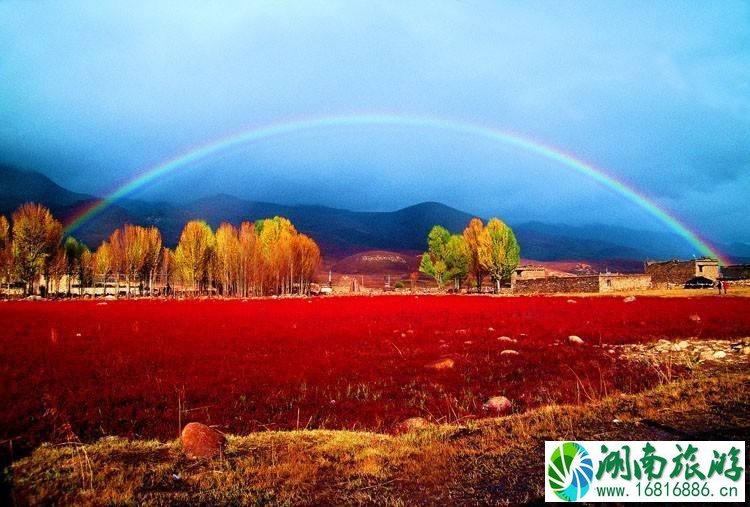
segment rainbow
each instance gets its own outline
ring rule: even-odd
[[[652,215],[692,245],[700,255],[717,258],[723,265],[727,263],[716,249],[672,214],[635,188],[603,170],[560,149],[517,134],[469,122],[425,116],[412,116],[397,114],[354,114],[348,115],[291,120],[253,127],[192,148],[180,154],[138,173],[135,177],[106,196],[81,210],[71,218],[65,230],[70,233],[112,204],[164,176],[185,168],[196,162],[231,148],[266,139],[302,131],[322,128],[376,125],[438,129],[485,138],[533,153],[589,178],[627,199]]]

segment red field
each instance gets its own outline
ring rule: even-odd
[[[725,338],[750,335],[750,298],[640,298],[629,304],[618,298],[581,298],[573,305],[565,298],[517,298],[396,296],[244,301],[141,301],[1,302],[0,311],[0,439],[15,438],[15,447],[28,448],[43,441],[69,438],[68,429],[84,441],[111,434],[169,439],[177,436],[180,421],[201,420],[233,434],[263,429],[316,428],[356,428],[388,431],[408,416],[421,416],[439,422],[484,415],[482,404],[490,396],[503,395],[512,400],[516,411],[546,403],[586,401],[585,396],[638,390],[657,381],[659,373],[646,363],[632,364],[596,345],[689,337]],[[426,366],[447,357],[454,361],[453,368],[435,369]],[[569,334],[581,335],[587,345],[575,347],[566,343]],[[513,344],[497,341],[501,334],[519,340]],[[516,349],[520,355],[500,355],[507,348]]]

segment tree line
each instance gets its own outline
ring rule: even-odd
[[[512,229],[502,221],[496,218],[490,219],[486,225],[478,218],[473,218],[461,234],[452,234],[445,228],[439,225],[434,226],[428,234],[428,251],[423,254],[419,269],[423,273],[434,278],[440,288],[451,283],[456,289],[460,289],[467,278],[472,278],[478,291],[481,291],[483,280],[487,277],[491,279],[495,291],[499,291],[502,283],[510,279],[511,275],[518,265],[520,258],[520,247]]]
[[[172,292],[177,283],[186,292],[196,295],[214,291],[226,296],[253,296],[298,293],[308,293],[321,259],[319,247],[310,237],[298,232],[290,221],[282,217],[242,222],[239,227],[223,222],[215,232],[204,220],[193,220],[186,224],[174,249],[164,246],[159,228],[127,224],[117,229],[92,252],[86,245],[71,236],[65,236],[63,226],[45,206],[27,202],[13,212],[10,221],[0,214],[0,278],[5,284],[22,283],[28,294],[34,294],[39,280],[44,280],[42,291],[73,294],[72,282],[77,281],[79,293],[83,295],[83,288],[101,284],[106,295],[108,285],[114,283],[117,292],[123,280],[129,296],[135,286],[139,292],[152,294],[157,283],[163,292]]]

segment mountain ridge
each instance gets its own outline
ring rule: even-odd
[[[160,227],[166,245],[174,246],[185,223],[193,219],[205,219],[213,228],[226,221],[237,225],[242,221],[280,215],[290,219],[300,231],[311,236],[321,245],[324,255],[337,258],[368,250],[415,251],[425,250],[427,233],[433,225],[440,224],[455,233],[460,232],[474,215],[434,201],[427,201],[392,211],[355,211],[319,205],[296,204],[292,205],[246,200],[226,192],[180,204],[126,199],[109,205],[79,227],[74,235],[94,248],[116,228],[127,222]],[[512,225],[522,247],[524,257],[541,261],[622,259],[629,260],[664,259],[693,256],[692,247],[677,235],[602,224],[575,225],[530,221]],[[49,207],[62,220],[70,220],[99,198],[67,189],[40,173],[0,165],[0,213],[8,215],[19,205],[28,201],[39,202]],[[742,254],[750,251],[750,246],[737,242],[732,245],[732,250]]]

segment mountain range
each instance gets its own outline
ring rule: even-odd
[[[312,205],[288,205],[245,200],[231,195],[221,194],[181,204],[123,199],[109,206],[83,224],[73,234],[93,248],[109,235],[111,231],[125,223],[159,226],[166,245],[175,245],[184,224],[191,219],[204,219],[214,228],[224,221],[234,223],[279,215],[290,219],[300,231],[310,235],[320,244],[325,257],[336,258],[367,250],[381,250],[419,252],[425,249],[427,233],[433,225],[440,224],[454,232],[460,232],[474,215],[436,202],[426,202],[389,212],[364,212]],[[544,261],[567,260],[634,260],[692,257],[696,252],[678,235],[599,224],[579,226],[534,221],[511,224],[521,245],[523,258]],[[44,204],[65,223],[96,201],[96,197],[64,188],[41,173],[0,165],[0,213],[8,215],[22,203],[32,201]],[[747,261],[750,256],[750,244],[735,243],[725,247],[739,261]]]

